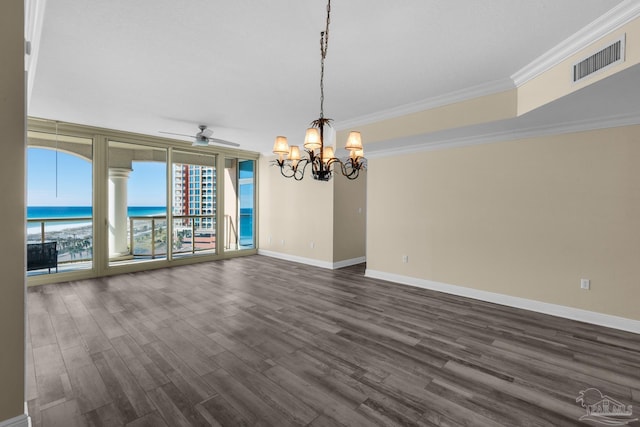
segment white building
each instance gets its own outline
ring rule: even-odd
[[[195,226],[198,230],[211,230],[215,229],[214,218],[216,207],[216,177],[215,168],[207,166],[184,164],[174,164],[173,177],[173,216],[208,215],[212,217],[204,218],[194,218]],[[190,219],[186,218],[181,222],[185,226],[191,226]],[[180,223],[176,220],[176,225]]]

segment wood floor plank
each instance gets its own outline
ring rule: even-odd
[[[127,423],[136,420],[139,416],[115,375],[102,355],[99,353],[94,356],[94,363],[96,368],[100,373],[109,393],[110,400],[118,410],[123,423]]]
[[[29,326],[31,337],[31,343],[34,348],[36,348],[53,344],[57,344],[55,332],[48,312],[46,311],[38,311],[29,313]]]
[[[296,396],[303,402],[311,407],[318,412],[324,414],[342,424],[350,426],[371,426],[371,421],[337,399],[335,399],[311,384],[282,367],[277,365],[264,372],[264,374],[273,381]]]
[[[41,407],[50,403],[66,399],[65,390],[61,377],[66,373],[66,368],[61,354],[56,344],[50,344],[33,349],[34,367],[37,385],[37,393],[39,406]]]
[[[81,340],[89,353],[95,353],[107,350],[111,348],[111,345],[108,339],[90,314],[86,315],[74,317],[74,320],[76,327],[80,334]]]
[[[216,332],[208,336],[227,350],[231,352],[250,366],[257,371],[262,372],[262,371],[271,367],[266,361],[267,357],[255,350],[220,333]]]
[[[88,412],[84,414],[90,427],[116,427],[121,426],[126,422],[126,418],[123,416],[122,411],[113,403],[111,403]]]
[[[111,402],[111,397],[108,392],[107,388],[98,370],[94,364],[76,367],[68,371],[69,375],[69,379],[74,391],[80,409],[82,414],[105,405]]]
[[[126,424],[126,427],[168,427],[164,420],[157,412],[153,412],[142,417],[136,420]]]
[[[165,392],[162,386],[153,390],[148,393],[149,397],[152,401],[168,425],[172,427],[191,427],[191,424],[172,400]]]
[[[263,400],[222,368],[206,375],[203,377],[216,391],[240,413],[250,418],[250,425],[256,425],[260,422],[274,426],[278,425],[283,427],[297,425],[292,421],[287,419]]]
[[[48,408],[42,411],[42,419],[41,423],[42,427],[84,427],[89,425],[84,415],[80,411],[78,402],[74,400],[69,400]]]
[[[89,310],[90,313],[103,332],[106,337],[110,339],[121,336],[126,335],[127,333],[124,328],[120,325],[112,314],[105,308],[101,306],[99,306]]]
[[[35,364],[33,355],[33,351],[30,340],[27,340],[26,345],[25,360],[26,382],[26,394],[25,398],[28,402],[38,397],[37,382],[35,368]]]
[[[223,427],[239,427],[252,425],[250,418],[246,418],[231,405],[220,395],[217,395],[197,405],[196,406],[197,410],[207,419],[212,426],[219,425]]]
[[[170,327],[157,329],[155,333],[164,343],[167,346],[191,369],[198,375],[204,375],[213,371],[216,367],[212,367],[208,357],[187,339],[184,335]]]
[[[150,329],[145,326],[141,322],[128,312],[120,312],[112,313],[113,316],[118,322],[127,332],[131,338],[135,340],[140,345],[144,345],[157,340],[157,336]]]
[[[457,426],[464,425],[552,427],[578,425],[586,410],[575,401],[580,391],[593,387],[633,408],[633,417],[640,417],[640,335],[363,277],[364,265],[332,271],[261,256],[250,256],[228,260],[29,288],[26,368],[27,402],[33,426],[64,425],[156,427],[195,426],[352,426]]]
[[[135,378],[131,373],[127,366],[113,349],[102,352],[102,357],[106,360],[107,364],[120,386],[122,390],[135,410],[138,417],[142,416],[153,411],[154,409],[152,404],[148,399],[144,390],[135,380]]]
[[[51,315],[51,319],[59,347],[62,349],[73,347],[81,344],[81,338],[73,319],[67,312],[63,314],[57,314]]]
[[[170,398],[173,404],[182,414],[188,421],[190,426],[205,427],[209,425],[206,419],[195,407],[195,405],[190,402],[173,383],[169,383],[160,387],[166,395]]]
[[[284,418],[285,417],[297,424],[306,425],[318,416],[319,414],[310,407],[302,402],[297,397],[268,379],[263,374],[252,369],[233,354],[228,352],[224,352],[216,356],[216,362],[227,372],[251,391],[262,400],[280,412]]]

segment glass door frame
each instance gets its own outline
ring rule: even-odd
[[[58,122],[58,132],[68,135],[93,139],[93,245],[93,261],[91,269],[47,275],[32,276],[27,279],[28,286],[98,277],[210,261],[240,256],[258,254],[258,205],[257,207],[259,153],[218,146],[192,147],[188,142],[179,140],[61,122]],[[224,193],[224,186],[220,177],[220,171],[224,171],[225,158],[232,158],[255,161],[254,196],[254,249],[225,251],[224,246],[216,242],[216,254],[205,254],[188,257],[173,258],[170,250],[166,259],[149,262],[134,263],[123,265],[109,265],[108,230],[108,145],[110,140],[126,143],[145,145],[167,150],[167,172],[166,177],[167,205],[168,249],[173,243],[173,203],[171,191],[173,156],[173,149],[199,154],[215,155],[218,178],[216,182],[216,240],[224,234]],[[52,120],[28,118],[28,130],[37,132],[54,133],[56,124]]]

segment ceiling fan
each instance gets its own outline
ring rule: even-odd
[[[240,144],[216,138],[212,138],[213,132],[210,128],[209,130],[206,125],[198,125],[200,131],[195,135],[189,135],[169,132],[159,131],[159,133],[182,136],[190,137],[194,138],[192,145],[195,146],[207,146],[210,142],[220,144],[227,145],[239,148]]]

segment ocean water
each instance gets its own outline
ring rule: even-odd
[[[92,217],[92,207],[88,206],[27,206],[27,219],[71,218]],[[166,213],[166,207],[150,206],[128,206],[128,216],[139,216],[162,215]]]
[[[70,219],[66,221],[51,223],[47,223],[47,230],[51,231],[65,229],[71,226],[76,227],[83,226],[92,224],[90,220],[79,220],[79,218],[87,218],[92,216],[92,207],[88,206],[27,206],[27,219],[44,219],[59,218]],[[128,216],[141,216],[162,215],[166,213],[166,207],[148,206],[130,206],[128,209]],[[32,234],[40,231],[40,222],[29,222],[27,226],[27,232]]]
[[[253,245],[253,217],[254,217],[252,208],[240,208],[239,231],[239,245]]]
[[[86,218],[92,216],[92,207],[88,206],[27,206],[27,219],[33,219],[68,218],[70,222],[57,222],[58,229],[70,224],[78,226],[84,223],[77,220],[73,221],[74,218]],[[239,236],[241,245],[253,244],[253,228],[254,214],[252,208],[242,208],[240,213]],[[128,206],[128,216],[153,216],[166,214],[166,207],[160,206]],[[28,230],[40,229],[40,223],[28,223]],[[90,221],[86,221],[88,225]]]

